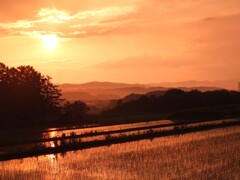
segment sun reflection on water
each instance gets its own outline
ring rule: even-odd
[[[56,137],[56,131],[53,131],[49,132],[49,138],[53,138]]]
[[[56,155],[52,154],[51,154],[47,155],[47,156],[51,163],[56,163]]]
[[[48,137],[51,138],[55,138],[56,136],[56,131],[52,131],[48,133]],[[51,148],[55,148],[57,146],[57,142],[53,141],[50,141],[50,146]]]
[[[52,140],[50,143],[50,147],[54,148],[55,146],[54,142]]]
[[[49,162],[51,169],[51,173],[56,174],[57,174],[57,155],[53,154],[48,154],[50,155],[47,155],[48,160],[49,158]]]
[[[47,154],[47,157],[49,160],[53,173],[56,173],[57,169],[57,155],[53,154],[49,154],[48,156]],[[48,133],[49,138],[55,138],[57,133],[55,132],[57,131],[52,131]],[[51,148],[55,148],[57,146],[57,142],[53,141],[50,141],[50,146]]]

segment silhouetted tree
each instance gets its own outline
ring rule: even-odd
[[[76,101],[72,103],[68,102],[66,102],[63,107],[63,115],[62,120],[65,122],[81,122],[82,119],[83,121],[84,116],[89,110],[88,106],[83,102],[80,101]]]
[[[20,66],[16,68],[12,67],[11,68],[0,62],[0,117],[6,119],[13,118],[21,121],[31,119],[33,120],[41,118],[46,118],[50,115],[52,115],[58,111],[59,111],[59,108],[61,100],[61,92],[57,86],[53,85],[49,76],[45,77],[40,73],[36,71],[33,67],[29,66]]]

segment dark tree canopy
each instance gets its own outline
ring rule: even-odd
[[[37,118],[41,117],[43,118],[53,114],[59,110],[61,99],[61,92],[56,85],[51,82],[51,78],[48,76],[44,76],[33,68],[34,67],[29,66],[9,67],[2,63],[0,63],[0,118],[15,118],[20,120],[22,119]]]
[[[138,114],[151,112],[157,113],[168,112],[172,112],[184,109],[192,108],[209,107],[213,106],[230,105],[240,105],[240,92],[224,90],[217,90],[213,91],[201,92],[197,90],[193,90],[189,92],[185,92],[179,89],[172,89],[167,91],[166,91],[165,95],[161,96],[148,96],[144,95],[137,100],[135,100],[124,103],[120,100],[115,108],[106,112],[106,113],[127,114]]]
[[[85,123],[81,121],[83,120],[85,114],[86,114],[88,110],[89,112],[89,109],[85,103],[80,101],[76,101],[71,103],[70,102],[66,102],[63,107],[63,115],[62,119],[63,121],[72,122],[76,122]]]

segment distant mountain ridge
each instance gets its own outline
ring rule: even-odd
[[[120,83],[108,82],[104,82],[92,81],[94,82],[90,82],[79,84],[67,84],[69,83],[64,84],[60,84],[59,87],[64,91],[73,91],[83,89],[114,89],[118,88],[135,87],[146,87],[149,85],[139,84],[134,84]]]
[[[173,87],[215,87],[227,89],[232,90],[237,90],[238,85],[237,87],[239,80],[240,82],[240,78],[238,79],[230,79],[226,80],[210,81],[203,81],[191,80],[187,81],[171,82],[166,82],[158,83],[148,84],[151,86],[156,86]]]
[[[131,84],[123,83],[105,82],[101,82],[93,81],[95,82],[91,82],[80,84],[62,84],[58,85],[60,89],[62,89],[63,94],[63,98],[70,101],[78,100],[87,101],[91,101],[96,100],[100,101],[105,100],[103,101],[109,100],[109,101],[113,99],[120,99],[131,94],[143,94],[157,92],[161,91],[166,91],[173,87],[169,87],[157,86],[157,84]],[[173,88],[178,88],[187,91],[194,89],[197,89],[201,91],[206,91],[220,89],[222,88],[210,87],[205,87],[201,86],[197,87],[186,87],[180,86],[182,87],[175,87]]]
[[[163,82],[157,83],[141,84],[137,83],[133,84],[127,83],[105,82],[95,81],[79,84],[70,84],[72,83],[59,84],[59,87],[64,91],[76,91],[84,89],[115,89],[120,88],[118,89],[125,88],[131,88],[129,87],[135,88],[139,87],[144,88],[162,87],[169,88],[176,88],[180,87],[184,88],[195,87],[213,88],[217,88],[221,89],[221,88],[233,90],[237,90],[237,84],[240,80],[240,79],[229,79],[229,80],[209,81],[203,81],[191,80],[187,81],[171,82]]]

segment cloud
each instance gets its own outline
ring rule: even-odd
[[[44,0],[21,0],[17,1],[9,0],[2,0],[0,8],[0,32],[4,35],[36,35],[37,33],[40,35],[49,33],[53,34],[57,34],[62,37],[69,38],[81,38],[90,36],[94,36],[114,34],[156,33],[164,27],[169,27],[188,22],[193,22],[206,17],[207,16],[216,16],[224,14],[234,13],[240,5],[240,1],[232,0],[231,2],[212,0],[215,2],[208,0],[198,1],[186,0],[182,1],[174,0],[128,0],[115,1],[105,0],[100,1],[96,0],[81,1],[73,0],[70,3],[66,0],[59,1],[55,0],[50,1]],[[216,7],[220,11],[213,11]]]
[[[108,7],[106,8],[96,10],[79,12],[75,14],[71,14],[68,12],[63,10],[59,10],[55,8],[46,8],[40,9],[36,16],[36,18],[31,20],[20,20],[15,22],[7,23],[0,23],[0,28],[1,32],[5,32],[5,35],[29,35],[36,36],[36,35],[40,36],[46,34],[57,34],[62,37],[72,38],[89,36],[105,34],[111,31],[120,25],[117,23],[99,23],[110,17],[120,16],[129,12],[133,11],[133,7]]]

